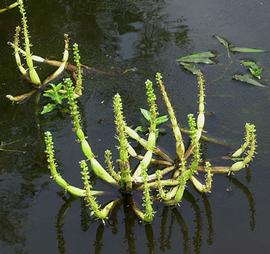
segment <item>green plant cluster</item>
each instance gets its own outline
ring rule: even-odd
[[[30,39],[27,16],[25,9],[23,0],[19,0],[11,6],[15,7],[18,6],[21,17],[21,26],[17,26],[15,32],[14,41],[8,43],[14,50],[15,61],[19,70],[23,77],[33,85],[33,90],[24,94],[17,96],[9,95],[5,96],[13,102],[21,102],[38,92],[42,92],[49,84],[51,88],[45,93],[45,96],[50,98],[53,102],[45,105],[41,113],[44,114],[50,112],[58,105],[62,105],[62,100],[66,98],[65,88],[62,84],[56,85],[50,84],[66,70],[72,72],[76,84],[76,88],[75,92],[77,96],[82,96],[82,66],[80,62],[79,48],[78,44],[74,43],[73,48],[73,52],[75,65],[68,63],[69,57],[69,38],[67,34],[64,35],[65,46],[62,60],[60,61],[46,59],[42,57],[33,54],[31,50],[32,44]],[[53,73],[48,75],[42,82],[36,68],[35,63],[41,63],[53,66],[58,68]],[[24,48],[20,48],[20,36],[22,32],[24,43]],[[24,56],[27,69],[22,62],[21,56]]]
[[[45,133],[46,152],[48,163],[52,177],[58,185],[71,194],[76,196],[83,197],[93,216],[102,220],[107,219],[113,208],[120,202],[121,198],[112,200],[104,206],[99,203],[97,197],[105,192],[97,191],[90,181],[89,174],[89,166],[99,179],[110,184],[125,194],[130,194],[134,191],[141,191],[142,199],[142,206],[138,205],[131,197],[130,205],[135,214],[142,220],[150,223],[154,217],[153,201],[159,201],[167,205],[175,205],[180,204],[189,181],[200,193],[211,192],[213,175],[218,173],[229,174],[236,172],[248,166],[254,157],[256,150],[256,130],[253,124],[246,123],[246,132],[243,145],[232,154],[232,159],[238,158],[231,166],[212,166],[209,161],[202,159],[200,143],[205,122],[205,89],[203,73],[199,72],[197,78],[199,91],[198,110],[198,115],[189,114],[188,119],[190,142],[188,146],[184,142],[180,125],[176,117],[160,73],[156,73],[156,86],[150,80],[146,80],[146,93],[149,109],[149,120],[148,139],[143,138],[133,129],[127,125],[123,112],[123,103],[119,94],[114,95],[113,104],[117,139],[118,143],[119,156],[115,164],[112,159],[112,154],[110,150],[105,150],[105,162],[108,167],[104,167],[94,154],[91,144],[85,135],[81,123],[81,119],[77,103],[77,98],[74,92],[75,88],[71,79],[65,79],[64,83],[67,88],[67,97],[75,133],[81,145],[82,150],[86,158],[80,162],[84,185],[83,189],[72,186],[63,179],[58,170],[55,159],[53,140],[50,132]],[[159,88],[168,112],[175,140],[176,158],[172,159],[166,152],[156,146],[157,139],[159,134],[157,130],[158,110],[154,88],[155,86]],[[139,155],[131,144],[131,140],[135,141],[142,146],[144,152]],[[132,169],[130,161],[135,158],[138,162],[136,167]],[[203,183],[198,176],[200,172],[206,174]]]

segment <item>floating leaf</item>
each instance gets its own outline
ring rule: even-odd
[[[140,108],[140,110],[145,119],[149,122],[151,121],[151,116],[150,111],[146,110],[147,109]]]
[[[227,49],[229,49],[230,45],[230,42],[229,42],[224,38],[217,35],[214,35],[214,39],[215,37],[220,43],[221,44]]]
[[[242,75],[240,75],[237,74],[233,76],[233,79],[246,83],[256,86],[261,87],[266,87],[266,86],[260,83],[256,80],[252,78],[253,77],[248,74]]]
[[[247,53],[259,53],[266,52],[266,50],[256,48],[252,48],[236,47],[230,47],[230,49],[232,52]]]
[[[212,52],[208,51],[206,52],[196,53],[186,56],[180,58],[176,60],[181,62],[196,63],[201,63],[210,64],[214,64],[214,63],[210,58],[216,57],[215,56]]]
[[[44,106],[42,111],[41,114],[45,114],[50,112],[55,109],[56,105],[54,104],[48,103],[48,104]]]
[[[258,66],[256,62],[251,60],[245,60],[241,61],[241,64],[246,67],[255,78],[261,79],[261,75],[262,75],[263,68]]]
[[[202,72],[200,70],[199,67],[198,69],[196,65],[188,63],[180,62],[180,63],[183,67],[185,69],[189,71],[195,75],[197,75]]]
[[[159,116],[156,120],[156,125],[158,126],[168,121],[169,119],[167,115],[162,115],[164,116]]]

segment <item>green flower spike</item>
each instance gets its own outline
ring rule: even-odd
[[[79,96],[83,95],[82,94],[83,87],[82,84],[83,84],[81,63],[80,60],[81,59],[79,51],[79,47],[77,43],[74,43],[73,46],[73,51],[74,61],[76,64],[77,69],[76,74],[76,82],[75,93]]]
[[[132,187],[132,180],[129,161],[128,144],[127,137],[125,132],[126,126],[125,120],[123,114],[122,100],[119,94],[116,94],[114,97],[113,104],[115,117],[115,121],[117,136],[119,143],[119,162],[121,179],[120,180],[120,185],[123,190],[127,191],[131,191]]]

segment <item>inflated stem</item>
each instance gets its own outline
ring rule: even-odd
[[[250,129],[252,129],[251,125],[250,123],[246,123],[245,128],[245,132],[246,130],[245,135],[244,142],[240,148],[235,151],[232,155],[232,157],[239,157],[244,153],[248,146],[250,142],[251,138],[251,134]]]
[[[74,130],[79,141],[81,145],[82,150],[84,154],[90,162],[91,166],[92,169],[97,176],[103,180],[107,182],[112,184],[116,184],[116,182],[113,178],[101,165],[95,158],[90,145],[88,141],[87,141],[83,131],[81,127],[80,115],[74,93],[73,84],[70,78],[64,80],[67,89],[68,101],[71,116],[74,127]]]
[[[31,81],[34,85],[39,86],[41,85],[41,82],[39,77],[35,69],[31,55],[31,53],[30,46],[31,46],[29,36],[27,21],[26,12],[24,6],[23,0],[18,0],[19,5],[19,9],[22,17],[22,23],[24,38],[25,46],[26,58],[26,62],[29,69],[29,76]]]
[[[251,124],[247,124],[246,126],[247,134],[245,134],[251,136],[249,137],[250,141],[248,145],[249,149],[246,154],[242,161],[239,161],[235,163],[230,167],[229,172],[229,173],[238,171],[246,167],[253,159],[256,152],[256,130],[255,125]]]
[[[143,164],[147,169],[151,162],[156,143],[156,139],[158,138],[158,133],[156,130],[156,121],[158,114],[156,102],[156,97],[154,91],[152,82],[148,79],[145,84],[146,86],[146,92],[150,115],[150,123],[149,134],[146,146],[147,151],[144,156],[143,155],[142,161],[136,169],[133,175],[135,182],[137,181],[136,178],[140,177],[141,173],[142,173],[142,169],[141,165]]]
[[[67,64],[67,63],[69,56],[69,38],[67,34],[64,34],[65,48],[63,54],[63,56],[62,61],[60,65],[56,70],[54,73],[49,76],[43,81],[43,85],[47,84],[48,83],[55,79],[64,71]]]
[[[205,83],[203,75],[200,71],[197,76],[198,83],[199,89],[199,109],[197,119],[197,140],[200,140],[203,130],[205,122],[205,117],[204,113],[205,109],[205,103],[204,99],[205,97],[204,88],[205,90],[204,83]]]
[[[117,134],[117,138],[119,142],[119,162],[121,179],[120,180],[120,184],[122,189],[127,191],[131,191],[132,187],[132,180],[130,167],[129,160],[128,146],[128,142],[125,130],[126,129],[126,125],[125,120],[123,114],[123,109],[122,102],[121,98],[119,94],[116,94],[114,97],[113,103],[115,119],[116,130]]]
[[[71,185],[63,179],[59,172],[57,170],[57,166],[55,161],[54,150],[54,146],[53,142],[52,135],[48,130],[46,133],[45,131],[45,140],[46,148],[45,152],[47,157],[48,166],[50,170],[51,176],[56,183],[62,188],[66,191],[73,195],[81,197],[85,196],[85,190],[75,187]],[[93,195],[102,195],[103,191],[91,191],[92,196]]]
[[[19,52],[19,36],[21,29],[18,25],[16,28],[14,39],[14,52],[16,63],[22,75],[26,77],[27,73],[26,69],[22,66],[21,60]]]
[[[6,11],[16,7],[18,6],[18,2],[17,1],[4,8],[0,9],[0,14]]]
[[[74,61],[76,64],[77,69],[76,74],[77,74],[76,81],[75,93],[79,96],[83,95],[82,94],[83,87],[82,84],[83,84],[82,79],[82,71],[80,59],[79,47],[77,43],[74,43],[73,46],[73,53]]]
[[[183,156],[184,158],[185,148],[181,132],[180,127],[178,123],[172,106],[166,91],[163,83],[161,74],[157,72],[156,77],[157,83],[159,87],[169,115],[172,126],[173,131],[176,142],[176,154],[179,160],[182,161]]]
[[[205,170],[207,174],[206,173],[205,180],[205,184],[202,184],[195,176],[191,176],[191,181],[196,189],[200,192],[203,193],[211,192],[212,184],[213,178],[212,180],[213,174],[211,171],[211,166],[210,162],[206,162],[205,165]]]

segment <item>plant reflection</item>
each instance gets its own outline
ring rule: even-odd
[[[237,179],[233,177],[230,178],[232,184],[240,190],[242,191],[246,198],[248,202],[250,214],[250,230],[252,230],[252,232],[255,228],[255,224],[256,224],[255,220],[256,214],[255,206],[255,202],[252,194],[246,185],[245,185]]]
[[[182,254],[193,253],[199,254],[204,243],[202,239],[206,238],[206,244],[210,245],[213,244],[214,227],[213,222],[211,205],[207,195],[201,195],[202,199],[203,208],[200,207],[200,200],[191,191],[186,191],[183,202],[188,202],[193,209],[195,226],[192,231],[192,225],[187,224],[187,218],[184,220],[185,208],[162,206],[162,210],[159,217],[161,222],[150,224],[142,224],[130,210],[129,207],[133,201],[132,196],[128,195],[124,197],[120,204],[116,206],[111,215],[109,221],[105,224],[99,222],[96,232],[95,240],[93,245],[95,254],[101,254],[106,247],[103,238],[104,232],[109,229],[115,237],[124,233],[124,239],[120,244],[127,246],[127,253],[132,254],[139,253],[145,249],[145,253],[154,254],[160,251],[165,252],[169,251],[174,246],[181,246],[182,242]],[[59,253],[65,253],[64,224],[64,218],[67,211],[71,206],[71,203],[78,200],[71,197],[64,200],[65,202],[59,210],[56,220],[56,226],[58,246]],[[255,203],[252,194],[245,185],[235,178],[230,178],[231,183],[244,193],[249,204],[250,216],[250,229],[254,231],[255,225]],[[82,231],[88,231],[90,224],[98,223],[91,219],[85,206],[81,205],[81,227]],[[179,229],[182,235],[182,240],[180,242],[178,236]],[[144,236],[137,232],[143,232],[141,227],[144,227]],[[204,230],[207,230],[207,236],[202,235]],[[206,216],[205,221],[203,217],[204,212]],[[208,227],[203,228],[205,222]],[[119,217],[121,219],[119,224]],[[120,222],[123,221],[124,225]]]

